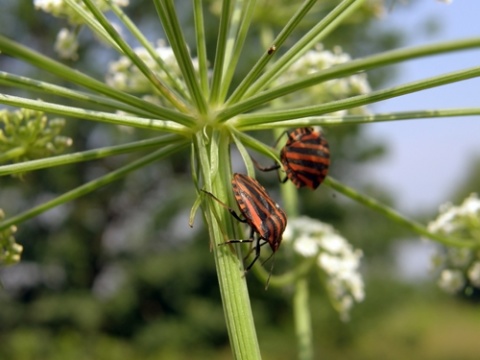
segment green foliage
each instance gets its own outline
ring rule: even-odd
[[[26,247],[25,262],[1,272],[4,286],[0,291],[0,343],[0,357],[7,359],[205,359],[231,359],[228,335],[224,318],[230,309],[223,309],[219,289],[225,280],[215,269],[212,249],[218,261],[242,258],[240,247],[223,246],[221,256],[198,218],[192,231],[188,228],[189,210],[197,196],[195,187],[209,187],[230,172],[228,136],[246,118],[245,126],[253,128],[263,122],[263,114],[248,124],[248,116],[256,116],[251,107],[232,116],[232,125],[220,123],[209,124],[224,108],[214,106],[206,111],[199,93],[188,88],[202,73],[182,71],[186,79],[183,87],[175,83],[176,75],[170,84],[176,91],[168,92],[151,76],[149,84],[159,98],[172,105],[168,109],[97,83],[57,64],[47,63],[48,69],[97,90],[101,96],[75,92],[66,97],[87,102],[94,109],[106,107],[111,113],[96,113],[92,110],[68,114],[84,119],[100,121],[94,125],[81,121],[70,122],[65,132],[75,140],[75,150],[128,143],[151,137],[153,131],[169,131],[175,134],[148,150],[153,153],[166,144],[194,139],[193,161],[184,153],[177,153],[149,167],[131,169],[110,180],[86,190],[96,190],[94,197],[78,191],[72,206],[64,205],[25,223],[20,233]],[[360,359],[406,357],[416,350],[423,360],[440,354],[442,331],[427,325],[436,311],[446,310],[438,295],[429,297],[429,306],[416,297],[419,288],[403,285],[388,276],[370,281],[366,303],[355,310],[351,324],[342,323],[331,307],[317,277],[306,275],[312,285],[310,301],[317,353],[325,357]],[[370,264],[387,257],[390,241],[407,232],[360,206],[345,201],[323,187],[315,193],[299,191],[300,205],[297,211],[329,222],[364,250]],[[296,354],[291,307],[293,288],[276,289],[273,285],[267,292],[251,273],[246,275],[261,348],[268,359],[292,359]],[[140,159],[146,147],[126,155],[119,151],[112,158],[93,154],[92,161],[28,174],[17,188],[30,205],[103,177]],[[4,116],[0,145],[5,161],[22,161],[55,154],[65,148],[69,140],[58,136],[64,122],[47,121],[42,113],[25,111]],[[330,127],[326,131],[332,150],[333,177],[358,179],[358,167],[384,154],[385,146],[375,139],[367,139],[359,125]],[[253,19],[265,20],[261,26],[253,25],[229,89],[217,89],[219,100],[243,81],[257,59],[264,55],[276,32],[291,16],[293,1],[278,2],[273,12],[271,2],[260,2]],[[372,28],[368,22],[377,9],[369,3],[336,30],[326,43],[327,48],[340,44],[354,54],[366,54],[399,44],[400,34],[385,34]],[[89,74],[105,73],[107,54],[86,38],[80,38],[82,47],[79,67]],[[281,56],[301,39],[302,32],[316,25],[338,2],[317,2],[312,14],[273,56]],[[222,226],[216,241],[224,242],[234,230],[228,215],[213,207],[203,212],[208,229]],[[206,11],[207,59],[215,59],[219,19]],[[44,31],[36,33],[27,27],[43,28],[38,17],[30,17],[29,24],[15,24],[40,44],[49,44],[51,38]],[[150,2],[133,2],[132,11],[137,24],[150,23],[152,10]],[[182,29],[190,45],[194,43],[192,12],[179,11]],[[394,196],[384,193],[378,185],[365,180],[368,192],[388,204],[394,204]],[[15,259],[20,249],[12,239],[13,228],[9,228],[4,237],[9,259]],[[278,254],[273,275],[290,269],[292,254]],[[279,185],[275,176],[259,175],[277,199]],[[223,183],[215,194],[226,200],[232,197],[229,183]],[[330,93],[321,100],[327,102],[352,95],[348,93]],[[133,53],[129,55],[128,70],[140,63]],[[155,75],[159,70],[148,65],[141,76]],[[367,266],[367,275],[383,273],[386,268],[372,269]],[[191,182],[190,165],[198,172],[195,185]],[[478,330],[475,324],[458,323],[471,331]],[[264,154],[272,151],[259,145],[254,149]],[[376,72],[375,86],[383,80],[382,73]],[[174,4],[183,10],[187,2],[179,1]],[[113,113],[120,109],[137,117]],[[471,316],[471,309],[462,309],[463,316]],[[129,131],[113,124],[132,125]],[[255,107],[285,105],[273,102]],[[303,98],[295,94],[290,105]],[[198,55],[200,49],[191,46],[192,53]],[[167,6],[168,2],[158,1],[156,6]],[[174,26],[170,18],[163,25]],[[209,158],[217,151],[220,158]],[[273,144],[273,137],[264,143]],[[425,334],[435,339],[432,343]]]
[[[65,120],[59,118],[53,119],[48,121],[44,113],[27,109],[21,109],[14,112],[0,109],[0,163],[11,161],[14,162],[19,162],[37,159],[59,154],[72,144],[72,140],[67,137],[59,135],[65,125]]]
[[[0,265],[11,265],[17,263],[20,259],[21,254],[23,250],[22,246],[16,243],[15,239],[13,234],[17,231],[15,226],[12,226],[0,232]],[[0,221],[5,217],[5,215],[2,209],[0,209]]]

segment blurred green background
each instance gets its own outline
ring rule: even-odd
[[[189,212],[195,198],[187,152],[139,171],[121,181],[22,224],[15,238],[25,247],[21,264],[0,270],[0,359],[231,359],[213,259],[205,229],[199,216],[192,230],[188,225]],[[479,351],[480,317],[476,298],[451,297],[437,290],[433,278],[426,276],[405,280],[396,268],[399,241],[418,240],[411,234],[374,213],[333,193],[329,189],[320,187],[315,193],[301,189],[302,213],[332,224],[356,247],[364,250],[363,271],[366,283],[366,300],[353,308],[350,322],[342,323],[313,275],[311,301],[316,355],[325,359],[477,359]],[[25,174],[23,180],[0,177],[0,206],[9,214],[15,214],[120,166],[135,157],[130,155]],[[374,181],[361,169],[388,152],[388,143],[367,136],[363,128],[350,126],[325,129],[332,151],[332,175],[395,207],[396,196],[382,187],[381,180]],[[291,307],[291,289],[268,289],[249,273],[248,282],[263,359],[295,359],[297,354]],[[31,1],[0,0],[1,33],[54,58],[53,39],[63,22],[34,10]],[[403,34],[375,21],[373,7],[366,8],[330,36],[324,47],[340,44],[353,58],[404,45]],[[126,132],[115,127],[69,119],[65,134],[74,138],[73,151],[121,143],[154,135],[142,131]],[[291,13],[287,8],[293,2],[278,2],[273,13],[268,2],[258,12],[259,27],[252,27],[237,77],[241,79],[264,49],[260,43],[260,33],[266,25],[276,34]],[[81,62],[70,65],[103,79],[108,63],[117,57],[84,30],[81,35]],[[132,1],[128,12],[152,42],[163,35],[151,1]],[[49,81],[59,80],[0,54],[0,69]],[[450,198],[456,203],[472,190],[479,190],[480,162],[465,177],[464,183]],[[177,1],[189,44],[194,44],[190,1]],[[213,60],[218,20],[207,11],[209,57]],[[395,76],[403,76],[389,68],[370,73],[369,78],[374,88]],[[335,1],[322,3],[307,21],[306,28],[317,21]],[[278,187],[276,175],[259,174],[263,184]],[[429,221],[434,213],[417,214],[418,220]],[[1,92],[26,95],[22,91],[2,88]],[[264,141],[275,142],[272,134],[264,133]],[[408,9],[415,11],[415,2]]]

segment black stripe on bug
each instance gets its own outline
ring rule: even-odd
[[[273,200],[268,194],[263,186],[256,180],[243,174],[235,173],[232,179],[232,185],[235,198],[242,217],[238,215],[235,211],[209,192],[202,190],[227,209],[234,218],[241,222],[246,223],[250,226],[251,231],[249,239],[233,239],[227,241],[223,244],[240,243],[248,242],[252,244],[255,240],[255,234],[257,234],[257,241],[254,249],[255,253],[253,261],[246,267],[245,272],[249,271],[255,263],[260,258],[261,247],[266,244],[269,244],[272,251],[272,257],[276,252],[280,245],[287,221],[285,212]]]
[[[297,188],[306,186],[314,190],[323,182],[328,173],[330,162],[330,152],[328,142],[322,133],[309,127],[298,128],[288,134],[287,142],[280,152],[280,157],[286,176],[281,182],[285,182],[289,179],[294,183]],[[262,171],[268,171],[280,169],[280,165],[276,164],[268,167],[263,167],[254,160],[255,166]]]

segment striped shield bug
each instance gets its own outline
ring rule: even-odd
[[[281,181],[284,182],[289,179],[294,183],[297,188],[306,186],[314,190],[319,186],[327,175],[330,163],[330,152],[328,143],[322,133],[310,127],[298,128],[288,134],[288,139],[280,154],[280,158],[287,176]],[[258,169],[265,171],[275,170],[281,168],[278,164],[268,167],[262,167],[255,162]]]
[[[252,262],[246,267],[245,271],[249,271],[260,256],[261,246],[268,243],[272,250],[272,256],[277,251],[280,245],[287,221],[285,212],[273,200],[268,194],[263,186],[256,180],[243,174],[235,173],[232,180],[233,192],[241,214],[244,218],[243,219],[232,209],[222,202],[212,194],[204,190],[203,191],[212,197],[230,212],[236,219],[249,225],[251,229],[250,237],[247,239],[236,239],[227,241],[223,244],[250,242],[254,242],[255,232],[258,236],[255,248],[255,256]]]

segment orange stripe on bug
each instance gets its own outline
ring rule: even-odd
[[[222,202],[212,194],[204,190],[203,191],[214,199],[227,209],[236,219],[249,225],[251,230],[249,239],[233,239],[225,242],[225,244],[249,242],[251,243],[255,241],[255,234],[257,234],[257,241],[254,249],[255,253],[253,261],[246,267],[245,272],[249,271],[259,258],[262,245],[269,244],[272,251],[272,257],[279,248],[287,222],[287,218],[285,213],[280,207],[269,195],[261,184],[256,180],[243,174],[235,173],[232,179],[232,185],[235,199],[239,208],[242,218],[232,209]]]
[[[287,176],[281,181],[284,182],[289,179],[294,183],[297,188],[306,186],[314,190],[323,182],[328,173],[330,162],[330,152],[328,142],[322,133],[310,127],[296,129],[288,134],[287,142],[280,152],[280,159]],[[275,165],[268,167],[262,167],[255,161],[254,161],[257,168],[264,171],[269,171],[279,169],[279,165]]]

